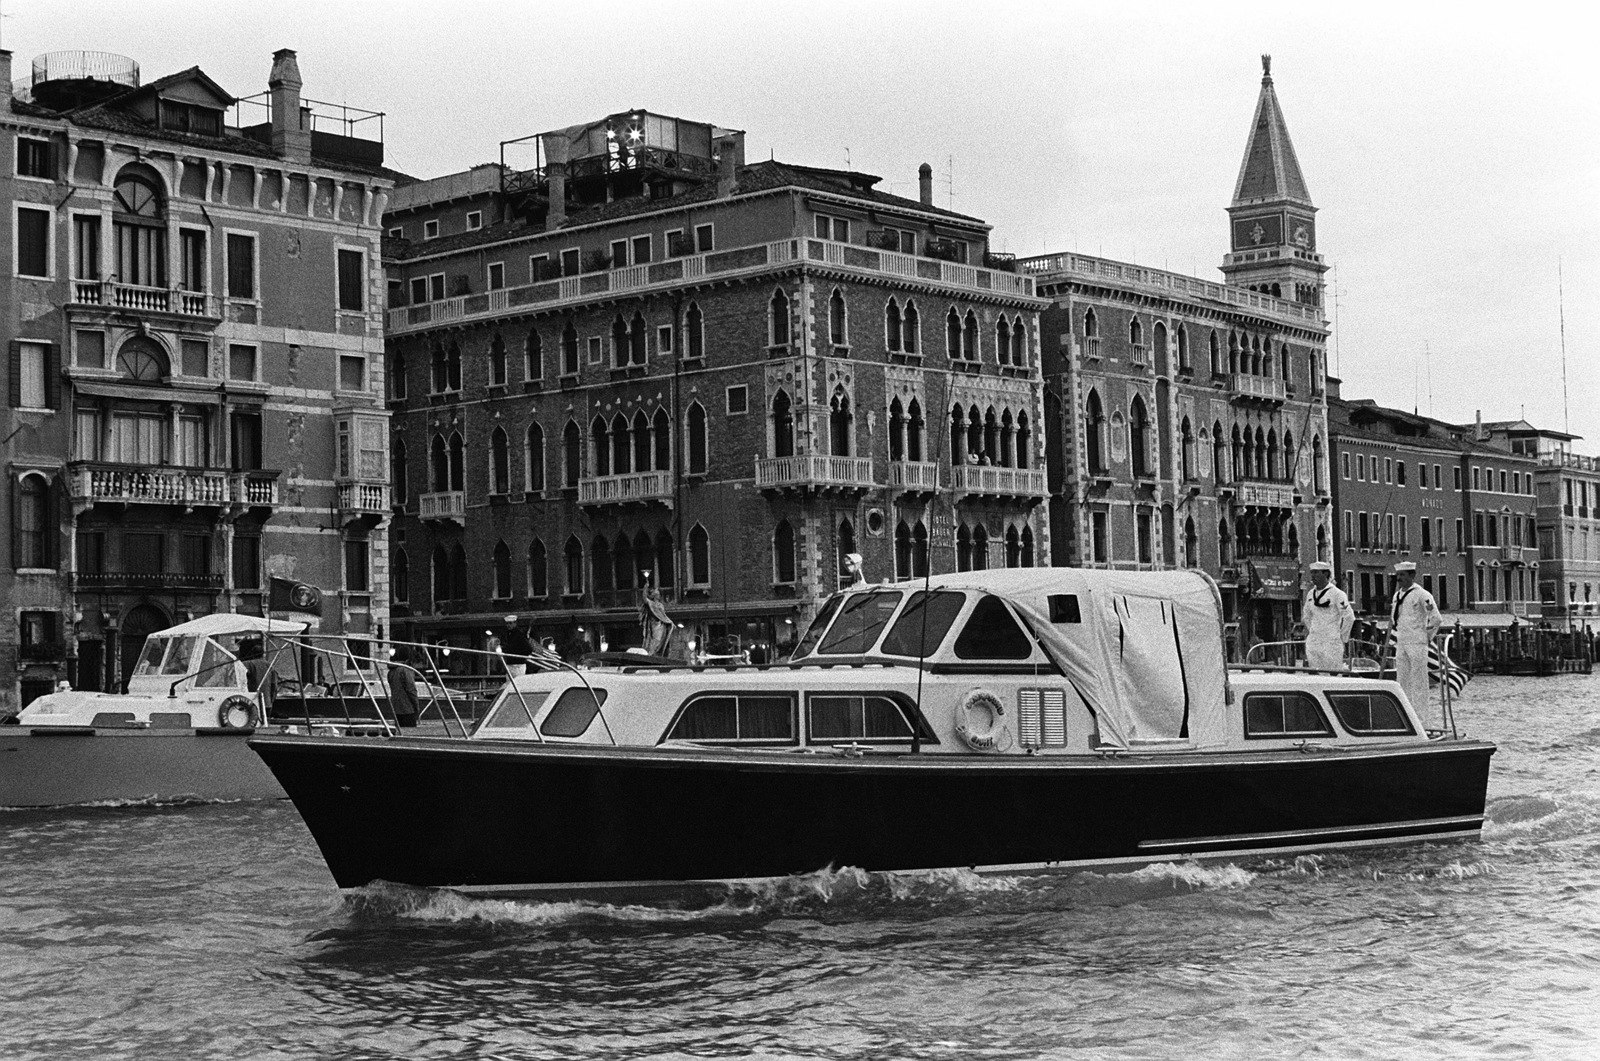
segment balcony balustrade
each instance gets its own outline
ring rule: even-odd
[[[671,471],[650,471],[630,474],[582,478],[579,482],[579,503],[583,505],[596,505],[662,502],[670,506],[673,499],[673,484]]]
[[[72,286],[73,302],[82,305],[102,306],[144,312],[158,312],[194,317],[219,317],[214,297],[206,293],[116,283],[109,281],[75,280]]]
[[[419,517],[424,520],[452,520],[465,525],[465,491],[444,491],[419,495]]]
[[[382,516],[388,513],[390,506],[390,486],[386,483],[355,481],[343,481],[336,484],[337,507],[346,518],[359,518],[365,516]]]
[[[189,507],[204,505],[222,506],[232,503],[234,498],[230,475],[227,471],[189,468],[167,468],[95,462],[76,462],[68,466],[69,493],[72,499],[79,502],[117,502],[133,504],[183,505]]]
[[[935,462],[909,461],[894,461],[889,464],[890,485],[899,489],[911,491],[934,491],[938,489],[940,480],[939,465]]]
[[[847,490],[868,488],[875,485],[871,458],[822,455],[798,455],[756,460],[756,485],[762,489],[805,488]]]
[[[952,488],[959,493],[984,496],[1009,497],[1042,497],[1045,492],[1045,473],[1043,469],[1030,469],[975,465],[952,465]]]
[[[1235,400],[1252,400],[1281,403],[1287,399],[1287,384],[1279,378],[1240,373],[1233,373],[1230,378],[1230,389]]]
[[[129,572],[77,572],[71,576],[73,590],[91,590],[105,592],[139,590],[221,590],[225,584],[221,573]]]
[[[764,272],[802,259],[870,274],[911,278],[969,292],[1031,298],[1035,296],[1034,279],[1005,270],[984,268],[857,245],[807,238],[728,248],[615,269],[601,269],[490,292],[477,293],[388,310],[387,327],[391,336],[412,333],[442,324],[492,317],[531,306],[543,309],[564,303],[586,301],[620,293],[668,288],[709,276],[727,277]]]
[[[1293,507],[1293,488],[1288,485],[1243,481],[1235,483],[1237,491],[1237,503],[1246,506],[1285,508]]]

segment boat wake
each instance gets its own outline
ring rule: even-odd
[[[0,814],[17,813],[52,813],[102,810],[177,809],[196,806],[238,804],[249,801],[238,799],[225,799],[209,798],[193,795],[161,796],[153,795],[136,798],[124,798],[42,806],[0,806]]]
[[[1600,804],[1577,793],[1560,797],[1541,795],[1511,795],[1491,800],[1487,806],[1483,837],[1487,841],[1508,843],[1515,846],[1559,844],[1572,841],[1595,842],[1600,831]]]

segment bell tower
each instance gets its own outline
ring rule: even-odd
[[[1323,275],[1328,268],[1316,248],[1315,208],[1307,190],[1274,89],[1270,55],[1262,55],[1263,75],[1259,99],[1231,205],[1227,209],[1230,219],[1230,249],[1221,267],[1227,283],[1307,305],[1323,305]]]

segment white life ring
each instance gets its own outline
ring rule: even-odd
[[[976,751],[1005,751],[1011,747],[1012,741],[1010,729],[1007,723],[1005,706],[996,694],[980,689],[971,691],[957,707],[955,713],[955,732],[968,747]]]
[[[251,728],[257,725],[257,705],[254,698],[242,695],[233,695],[228,697],[219,705],[217,723],[220,728],[237,729]]]

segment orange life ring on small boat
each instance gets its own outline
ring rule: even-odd
[[[220,728],[252,728],[257,725],[257,705],[254,698],[241,695],[231,695],[219,705],[217,723]]]
[[[976,751],[1005,751],[1012,743],[1010,730],[1006,722],[1004,705],[997,695],[982,689],[973,691],[957,706],[955,714],[955,732],[968,747]]]

